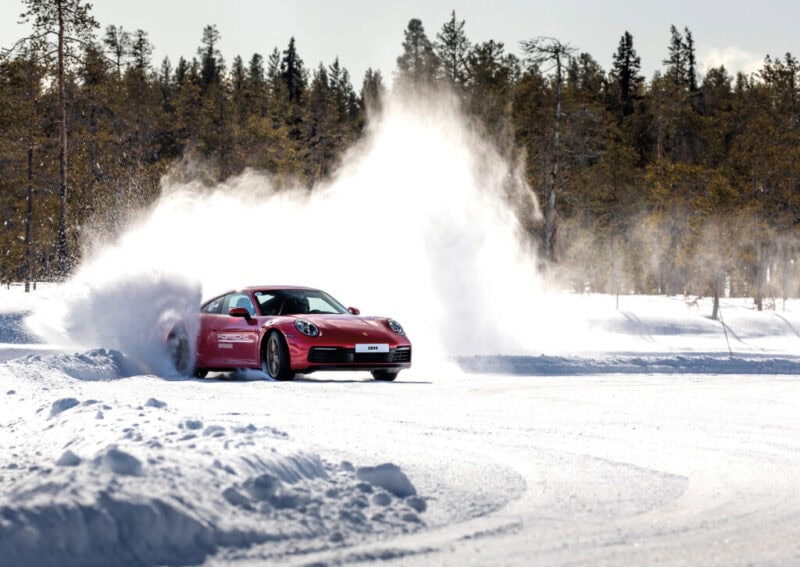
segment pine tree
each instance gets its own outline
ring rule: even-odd
[[[246,81],[246,74],[243,60],[238,54],[234,59],[232,64],[230,76],[231,87],[234,105],[237,110],[238,122],[243,122],[247,112],[246,101],[246,92],[247,88]]]
[[[267,64],[266,77],[267,82],[273,94],[275,93],[279,86],[279,82],[281,78],[280,70],[281,62],[281,53],[276,46],[270,54]]]
[[[456,19],[456,14],[453,10],[449,21],[444,24],[441,30],[437,35],[437,39],[434,47],[436,55],[441,63],[441,69],[444,77],[452,86],[463,87],[467,80],[467,56],[471,47],[464,31],[465,21]]]
[[[334,158],[338,140],[337,109],[336,97],[325,66],[320,64],[313,78],[308,97],[308,118],[306,122],[307,131],[305,136],[307,146],[306,175],[308,179],[319,180],[328,175]],[[335,70],[339,72],[337,59]]]
[[[432,85],[436,78],[440,62],[434,51],[433,46],[426,34],[421,19],[411,19],[404,33],[403,54],[397,58],[397,81],[401,88],[417,88],[428,85]]]
[[[268,104],[268,83],[265,75],[264,62],[263,58],[259,53],[254,53],[249,61],[246,73],[246,94],[247,100],[246,105],[248,115],[266,116]]]
[[[150,69],[151,65],[151,58],[153,50],[153,46],[149,41],[147,32],[138,28],[134,33],[131,42],[131,49],[130,49],[132,68],[139,74],[141,78],[144,78]]]
[[[589,53],[581,53],[576,57],[571,58],[567,67],[567,74],[566,81],[570,89],[581,98],[601,101],[605,98],[606,82],[605,72],[597,61]]]
[[[693,36],[688,27],[684,28],[685,36],[681,34],[673,24],[670,29],[671,35],[669,49],[669,57],[662,62],[667,66],[667,75],[675,85],[691,93],[698,91],[697,82],[696,56]]]
[[[3,230],[0,239],[3,243],[6,256],[0,260],[0,280],[7,281],[12,278],[22,278],[26,292],[30,292],[30,283],[37,273],[32,263],[36,246],[34,240],[37,234],[43,232],[34,224],[34,199],[43,187],[43,167],[37,164],[46,161],[44,148],[47,144],[42,133],[44,109],[42,105],[44,97],[43,85],[46,69],[42,62],[42,53],[33,46],[26,46],[12,59],[0,59],[0,211]],[[18,248],[20,224],[22,227],[22,251]],[[20,189],[24,191],[24,200],[19,199]]]
[[[663,62],[667,67],[667,75],[673,82],[676,86],[685,86],[687,82],[687,66],[685,45],[682,36],[676,27],[673,24],[670,29],[671,37],[670,36],[669,55]]]
[[[490,40],[476,45],[470,50],[466,61],[468,104],[471,113],[477,116],[501,147],[507,147],[512,144],[513,116],[511,111],[514,85],[519,73],[519,63],[516,57],[505,53],[504,44]]]
[[[58,94],[60,145],[60,167],[58,241],[57,249],[59,277],[65,277],[71,268],[72,258],[69,249],[68,200],[68,147],[66,81],[68,58],[79,59],[78,47],[92,41],[94,29],[100,26],[90,13],[91,4],[86,4],[79,0],[23,0],[26,9],[22,16],[24,22],[32,22],[34,34],[27,39],[37,44],[45,43],[47,50],[57,56],[56,79]]]
[[[106,32],[103,41],[109,51],[111,56],[115,63],[116,69],[117,79],[121,80],[124,61],[125,57],[129,55],[131,47],[131,37],[129,32],[125,31],[122,26],[110,25],[106,27]]]

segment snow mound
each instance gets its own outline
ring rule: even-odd
[[[19,374],[34,375],[51,379],[62,375],[74,379],[86,381],[97,381],[112,380],[139,375],[143,373],[144,368],[118,350],[101,348],[73,354],[46,352],[26,355],[8,362]]]
[[[391,463],[385,463],[375,467],[361,467],[356,470],[356,474],[359,479],[367,482],[375,486],[383,488],[398,497],[402,498],[416,495],[416,490],[407,477],[400,468]]]
[[[2,418],[0,435],[8,449],[0,463],[0,557],[10,565],[184,565],[201,563],[212,555],[222,560],[263,544],[258,556],[275,561],[300,553],[348,546],[378,535],[411,532],[423,527],[424,504],[402,469],[394,464],[357,468],[347,463],[331,464],[316,452],[290,440],[288,434],[262,418],[251,424],[236,414],[209,414],[200,419],[176,396],[149,397],[164,380],[153,376],[138,376],[135,392],[148,392],[137,399],[116,396],[121,386],[100,382],[124,376],[124,358],[119,352],[99,350],[80,355],[33,355],[0,365],[0,380],[14,380],[20,390],[12,410],[23,419]],[[375,471],[375,477],[365,483],[366,471]]]
[[[300,452],[268,461],[253,455],[209,463],[207,475],[178,473],[169,492],[159,485],[170,479],[152,466],[145,466],[134,456],[113,447],[90,462],[67,450],[59,460],[60,469],[48,473],[49,481],[16,481],[0,507],[0,555],[11,564],[46,565],[127,565],[196,564],[223,548],[241,548],[269,542],[275,556],[296,551],[305,541],[318,550],[320,539],[339,546],[367,534],[408,531],[422,524],[415,507],[381,489],[366,490],[352,472],[323,462],[318,455]],[[229,484],[218,491],[211,488],[226,479]],[[265,472],[244,476],[246,469]],[[69,479],[59,472],[68,468]]]

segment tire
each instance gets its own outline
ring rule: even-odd
[[[167,340],[167,347],[169,356],[173,367],[177,373],[183,376],[188,376],[192,373],[193,366],[190,354],[189,341],[187,334],[182,328],[177,328],[171,332]]]
[[[261,363],[262,371],[268,376],[273,379],[281,381],[289,381],[294,379],[294,373],[291,369],[288,347],[285,340],[281,334],[276,331],[272,331],[268,335],[262,348],[261,359]]]
[[[382,371],[372,371],[371,373],[374,379],[380,381],[394,381],[399,373],[399,371],[386,371],[380,370]]]

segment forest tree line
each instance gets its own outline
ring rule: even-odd
[[[751,295],[760,307],[764,298],[797,296],[798,222],[800,215],[800,99],[798,62],[791,54],[766,58],[759,72],[732,75],[723,67],[698,71],[693,37],[689,28],[665,30],[664,61],[652,78],[643,77],[633,35],[624,31],[608,71],[591,55],[555,38],[523,40],[518,57],[498,41],[473,42],[466,34],[466,23],[454,13],[432,35],[414,18],[403,31],[392,89],[448,88],[457,94],[467,115],[510,161],[520,164],[543,209],[545,220],[527,226],[548,272],[569,279],[580,291]],[[202,163],[204,167],[183,170],[216,183],[251,167],[271,173],[277,184],[301,182],[311,189],[334,171],[343,152],[363,135],[368,113],[379,111],[387,88],[381,71],[369,69],[357,87],[339,58],[309,67],[292,37],[284,48],[226,62],[219,52],[220,32],[214,24],[204,28],[194,57],[154,62],[148,32],[111,25],[101,30],[81,0],[22,0],[35,32],[4,51],[0,64],[0,206],[2,216],[0,274],[3,281],[48,280],[66,276],[80,255],[80,242],[95,230],[113,233],[123,224],[126,211],[152,203],[158,197],[160,177],[182,163]],[[75,41],[60,46],[53,9],[70,6]]]

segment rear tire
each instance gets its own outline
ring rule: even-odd
[[[190,376],[192,369],[192,363],[190,355],[189,340],[185,330],[181,328],[176,328],[170,334],[167,340],[167,348],[173,367],[177,373],[183,376]]]
[[[371,373],[374,379],[380,381],[394,381],[399,373],[399,371],[372,371]]]
[[[291,369],[288,347],[285,340],[281,334],[276,331],[271,331],[267,337],[262,348],[261,357],[261,366],[263,372],[273,379],[281,381],[290,381],[294,379],[294,373]]]

